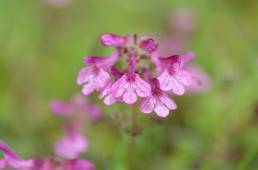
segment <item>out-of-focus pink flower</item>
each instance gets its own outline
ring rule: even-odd
[[[48,5],[58,8],[64,7],[67,6],[72,3],[72,0],[43,0],[45,1],[49,4]]]
[[[206,92],[210,89],[211,83],[211,81],[207,74],[200,68],[198,66],[192,65],[187,65],[186,68],[192,75],[192,80],[190,85],[186,87],[186,92],[191,93],[202,93]]]
[[[176,105],[174,101],[163,91],[160,89],[160,85],[158,80],[157,79],[153,79],[147,78],[150,80],[148,81],[151,85],[151,95],[146,97],[142,98],[140,102],[140,108],[143,113],[150,113],[154,111],[157,115],[161,117],[165,117],[168,116],[170,110],[175,110],[177,106]]]
[[[161,40],[160,39],[160,43],[159,47],[158,52],[161,56],[168,56],[172,54],[178,54],[182,53],[185,49],[187,42],[185,37],[178,36],[170,37],[169,36],[165,38]]]
[[[168,20],[171,31],[178,32],[182,32],[182,34],[187,34],[188,36],[188,33],[193,31],[196,24],[196,19],[192,13],[191,11],[187,10],[179,10],[174,13],[170,15]]]
[[[79,157],[80,153],[85,152],[88,148],[88,142],[85,136],[82,135],[79,129],[79,126],[77,125],[69,125],[64,129],[66,129],[66,133],[65,136],[58,141],[55,146],[55,154],[59,156],[68,159],[74,159]]]
[[[170,16],[169,14],[168,23],[168,32],[164,37],[164,38],[159,37],[159,47],[158,51],[161,56],[168,56],[172,54],[180,54],[185,52],[187,48],[188,43],[192,33],[195,28],[196,23],[196,19],[192,12],[187,10],[179,10],[175,12],[173,12]]]
[[[3,153],[4,154],[4,158],[1,160],[0,161],[0,169],[10,168],[14,168],[20,170],[26,170],[28,167],[28,169],[33,166],[33,160],[31,159],[26,160],[21,158],[14,152],[11,149],[7,144],[0,140],[0,149]]]
[[[86,97],[81,94],[76,94],[71,100],[67,102],[57,100],[52,102],[51,101],[50,107],[52,111],[58,115],[65,116],[72,116],[76,114],[85,115],[92,119],[93,120],[97,120],[101,115],[101,110],[99,106],[88,101]]]
[[[0,140],[0,149],[4,154],[4,158],[0,160],[0,169],[13,168],[16,170],[58,170],[56,169],[65,170],[93,170],[95,169],[95,165],[91,162],[87,160],[83,159],[70,159],[66,160],[62,159],[55,160],[49,159],[34,158],[25,160],[16,155],[9,147],[6,143]]]
[[[115,82],[112,85],[111,89],[111,93],[115,95],[113,96],[117,98],[121,97],[124,102],[128,104],[132,104],[136,102],[137,100],[137,95],[141,97],[145,97],[150,95],[151,91],[150,85],[146,82],[140,78],[139,74],[135,73],[135,64],[136,60],[135,56],[131,56],[130,63],[127,72],[120,78]]]
[[[77,82],[79,85],[83,85],[83,89],[82,90],[83,94],[88,95],[92,93],[94,91],[100,91],[108,82],[110,78],[110,75],[104,69],[108,69],[115,63],[119,56],[119,51],[117,50],[110,56],[105,58],[93,56],[85,57],[84,62],[85,66],[79,73],[77,78]]]

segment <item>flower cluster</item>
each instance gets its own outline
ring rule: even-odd
[[[101,36],[101,41],[104,46],[114,47],[114,52],[110,55],[106,57],[92,56],[88,56],[84,58],[84,68],[80,70],[77,79],[77,83],[83,86],[82,91],[83,95],[89,95],[96,90],[100,93],[99,97],[104,100],[105,105],[110,105],[117,102],[123,102],[127,104],[135,104],[140,97],[140,110],[144,113],[150,113],[154,111],[158,116],[165,117],[168,115],[170,110],[174,110],[177,107],[175,103],[171,98],[171,94],[179,95],[183,95],[188,87],[197,82],[193,72],[188,69],[188,62],[194,59],[194,55],[191,51],[185,55],[172,55],[167,57],[161,56],[157,53],[158,45],[153,38],[139,37],[136,35],[127,35],[105,34]]]
[[[4,158],[0,160],[0,169],[13,168],[17,170],[54,170],[58,169],[67,170],[94,170],[95,168],[94,163],[93,165],[90,161],[83,159],[46,159],[38,158],[24,159],[20,157],[4,142],[0,140],[0,149],[4,154]]]

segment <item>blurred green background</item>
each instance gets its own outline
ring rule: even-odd
[[[166,31],[165,25],[168,15],[178,10],[185,9],[189,10],[196,17],[196,26],[187,49],[196,53],[195,63],[201,66],[209,75],[212,80],[212,87],[208,93],[196,95],[188,95],[175,98],[179,108],[166,119],[157,119],[155,115],[148,116],[138,113],[138,122],[143,130],[136,140],[136,150],[134,154],[134,170],[186,170],[190,169],[215,170],[256,170],[258,166],[258,111],[255,107],[258,103],[258,65],[257,61],[258,53],[258,2],[254,0],[218,0],[214,1],[198,0],[150,0],[146,1],[132,0],[125,1],[113,0],[74,0],[69,4],[63,7],[55,7],[48,4],[43,0],[0,0],[0,127],[0,138],[5,141],[16,151],[25,158],[34,155],[42,155],[47,156],[52,154],[52,145],[63,133],[61,127],[64,120],[55,116],[49,111],[48,102],[54,99],[67,100],[81,89],[75,83],[78,70],[82,67],[82,60],[85,55],[108,55],[112,49],[100,46],[99,38],[101,34],[110,32],[119,34],[134,33],[160,35]],[[126,170],[127,150],[126,134],[123,129],[127,126],[126,118],[131,115],[125,105],[104,106],[102,101],[98,100],[96,94],[90,97],[102,106],[104,114],[104,118],[98,122],[90,124],[85,131],[90,141],[90,150],[82,156],[96,163],[98,170]]]

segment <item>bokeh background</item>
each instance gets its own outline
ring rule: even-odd
[[[73,0],[69,3],[61,5],[50,3],[45,0],[0,0],[0,138],[5,141],[17,152],[24,157],[30,157],[34,155],[48,156],[53,153],[52,145],[63,133],[61,126],[65,120],[55,116],[49,111],[49,102],[54,99],[67,100],[81,89],[75,83],[78,71],[82,66],[82,60],[85,55],[93,54],[98,55],[107,55],[113,49],[102,47],[99,41],[99,35],[110,32],[121,34],[128,33],[137,33],[147,35],[167,35],[167,19],[178,11],[185,10],[189,11],[195,17],[195,27],[190,37],[186,49],[195,52],[197,57],[194,63],[202,67],[210,77],[212,83],[209,92],[175,97],[179,108],[165,119],[157,119],[155,115],[148,116],[138,113],[138,122],[142,130],[136,141],[136,150],[134,154],[134,170],[146,169],[151,170],[186,170],[190,169],[217,170],[256,170],[258,166],[258,57],[258,2],[254,0],[218,0],[214,1],[198,0],[150,0],[146,1],[132,0],[125,1],[113,0]],[[90,150],[81,156],[94,162],[99,170],[126,170],[127,154],[126,119],[130,114],[128,108],[124,105],[104,106],[102,101],[98,100],[96,94],[89,97],[100,104],[104,115],[102,119],[94,123],[90,123],[85,130],[90,143]]]

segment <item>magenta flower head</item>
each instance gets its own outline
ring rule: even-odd
[[[84,85],[82,91],[84,95],[88,95],[95,91],[100,93],[99,97],[104,100],[105,105],[111,105],[117,102],[122,102],[129,105],[136,103],[139,98],[140,100],[140,110],[144,113],[156,112],[158,116],[165,117],[168,115],[170,110],[176,109],[176,105],[169,95],[171,91],[178,95],[184,94],[186,86],[190,86],[192,82],[192,73],[185,68],[186,63],[193,59],[195,54],[189,53],[185,56],[174,54],[167,58],[161,57],[158,52],[158,45],[154,38],[142,37],[128,34],[124,35],[108,34],[101,35],[101,41],[103,45],[112,47],[116,50],[112,55],[105,58],[99,57],[86,57],[84,60],[85,67],[80,71],[77,78],[77,83],[80,85]],[[148,71],[148,76],[143,75]]]
[[[70,124],[65,127],[66,133],[64,137],[59,140],[56,144],[54,149],[56,154],[57,155],[64,158],[69,159],[74,159],[79,157],[80,153],[87,151],[88,147],[88,142],[85,136],[81,134],[79,125],[74,124]]]
[[[81,116],[85,116],[91,119],[91,120],[95,120],[99,119],[102,113],[102,112],[99,106],[96,104],[91,103],[86,97],[81,94],[76,94],[69,102],[57,100],[51,102],[50,104],[50,108],[52,112],[53,112],[57,115],[69,117],[70,116],[77,116],[75,115]]]

